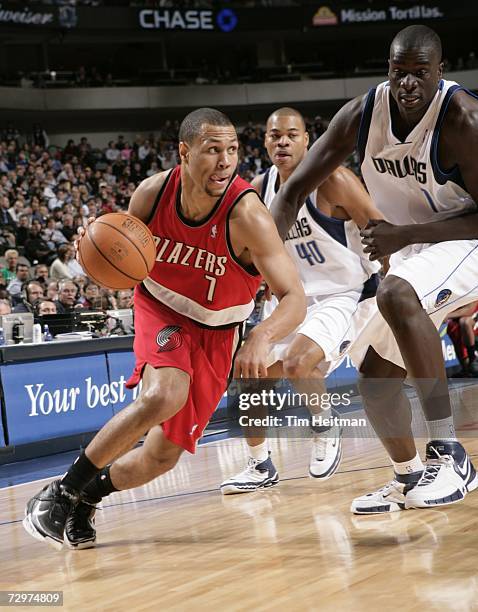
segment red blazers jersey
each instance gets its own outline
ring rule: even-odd
[[[157,253],[156,262],[149,276],[144,280],[143,285],[156,299],[177,312],[201,324],[213,327],[237,324],[247,319],[254,307],[254,299],[262,278],[255,270],[247,270],[235,256],[230,244],[228,227],[230,214],[235,206],[244,195],[254,189],[236,174],[208,216],[199,222],[188,220],[181,213],[181,177],[180,166],[176,166],[169,174],[157,197],[148,226],[155,238]]]

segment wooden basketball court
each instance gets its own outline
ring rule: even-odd
[[[310,440],[272,440],[274,459],[282,478],[278,486],[257,493],[221,497],[217,484],[244,466],[245,442],[235,439],[200,446],[195,457],[185,454],[176,470],[140,489],[115,494],[104,501],[104,509],[98,512],[98,545],[96,549],[58,552],[26,535],[21,524],[26,500],[45,483],[36,482],[0,490],[0,537],[1,555],[0,590],[63,590],[65,610],[281,610],[368,611],[392,609],[411,610],[478,610],[477,527],[478,491],[468,495],[464,502],[440,509],[414,510],[379,516],[353,516],[349,511],[351,498],[381,486],[391,477],[387,459],[378,441],[371,439],[344,439],[344,459],[337,475],[322,484],[307,477]],[[465,438],[465,445],[478,464],[478,440]],[[426,441],[419,440],[422,450]]]

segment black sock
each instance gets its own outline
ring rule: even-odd
[[[110,466],[105,466],[82,491],[92,502],[97,503],[104,497],[118,490],[112,483],[110,475]]]
[[[326,434],[335,426],[329,422],[336,416],[333,414],[331,409],[327,409],[319,413],[311,416],[311,427],[312,431],[316,434]],[[327,437],[326,435],[322,437]]]
[[[60,483],[80,493],[85,487],[95,476],[100,470],[89,460],[84,451],[83,451],[67,472]]]
[[[473,362],[475,359],[475,346],[470,346],[466,345],[466,348],[468,356],[469,363]]]
[[[404,484],[413,485],[417,484],[423,472],[422,471],[418,471],[418,472],[409,473],[405,474],[399,474],[395,473],[395,479],[399,482]]]
[[[311,429],[314,434],[326,434],[326,433],[330,432],[331,428],[328,424],[328,426],[319,426],[311,425]],[[328,436],[324,435],[323,437],[327,437]]]

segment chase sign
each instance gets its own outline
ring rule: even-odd
[[[139,21],[140,27],[145,29],[176,30],[210,31],[219,30],[226,32],[232,31],[237,26],[238,20],[236,13],[230,9],[223,9],[217,12],[210,10],[192,10],[156,9],[143,9],[139,11]]]

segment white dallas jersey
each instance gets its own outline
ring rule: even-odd
[[[455,167],[448,171],[440,168],[438,160],[438,144],[441,126],[450,100],[454,93],[464,89],[454,82],[441,80],[435,96],[425,114],[403,142],[393,134],[390,110],[390,88],[388,82],[383,82],[369,92],[363,112],[359,130],[358,147],[361,158],[361,171],[370,194],[376,206],[388,221],[398,225],[429,222],[459,215],[468,210],[476,208],[476,204],[466,190],[459,169]]]
[[[297,268],[306,296],[324,296],[361,288],[371,275],[379,270],[380,266],[377,262],[370,262],[364,253],[358,228],[353,220],[346,221],[330,217],[320,212],[316,206],[315,192],[309,196],[299,212],[295,223],[286,237],[285,245]],[[279,179],[277,167],[273,166],[265,172],[261,195],[268,208],[269,208],[278,189]]]

